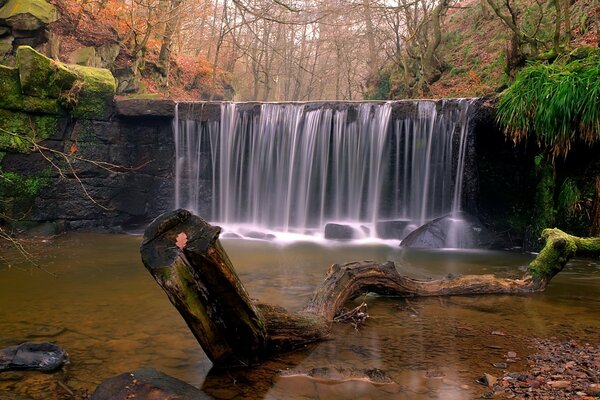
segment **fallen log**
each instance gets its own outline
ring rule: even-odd
[[[219,240],[220,228],[209,224],[186,210],[177,210],[161,215],[147,227],[141,247],[142,261],[182,316],[205,352],[216,367],[246,366],[255,364],[277,353],[296,349],[310,343],[324,339],[329,335],[332,322],[347,302],[364,293],[373,292],[382,295],[409,297],[486,294],[506,294],[529,293],[543,290],[554,276],[561,271],[569,259],[578,252],[600,253],[600,238],[579,238],[555,229],[547,229],[542,232],[547,244],[521,278],[514,279],[483,275],[453,276],[438,280],[419,280],[400,275],[393,262],[381,264],[370,261],[331,265],[324,281],[317,289],[305,308],[297,313],[292,313],[280,307],[256,302],[251,299],[236,273]]]

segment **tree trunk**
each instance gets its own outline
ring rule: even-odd
[[[297,313],[291,313],[280,307],[252,302],[218,239],[220,228],[212,226],[185,210],[178,210],[160,215],[146,230],[141,247],[142,261],[183,317],[207,355],[216,367],[248,366],[281,352],[293,350],[312,342],[324,339],[329,335],[331,324],[347,302],[366,292],[402,297],[478,294],[509,294],[541,291],[576,252],[600,253],[600,238],[583,239],[569,235],[557,229],[546,229],[543,233],[547,245],[520,279],[498,278],[492,275],[471,275],[445,278],[438,280],[417,280],[400,275],[392,261],[380,264],[369,261],[354,262],[341,265],[335,263],[304,309]]]

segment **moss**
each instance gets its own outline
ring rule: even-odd
[[[0,108],[18,111],[23,111],[35,113],[51,114],[60,115],[65,113],[65,111],[56,99],[46,99],[29,96],[24,96],[22,93],[18,69],[0,65],[0,93],[3,93],[0,97]]]
[[[55,134],[58,130],[58,117],[47,115],[31,115],[24,113],[0,109],[0,150],[5,149],[9,149],[23,152],[27,152],[29,148],[28,139],[35,140],[43,140]],[[14,134],[22,136],[22,138],[16,136]]]
[[[541,249],[543,243],[538,238],[539,233],[544,229],[555,224],[555,212],[554,196],[555,184],[554,169],[551,163],[547,161],[547,158],[541,155],[536,156],[537,170],[537,176],[538,182],[536,186],[534,201],[534,207],[531,222],[527,234],[526,242],[526,247],[533,250],[537,250]]]
[[[46,57],[28,46],[20,46],[17,50],[17,69],[1,66],[0,71],[0,90],[7,95],[0,101],[0,108],[38,113],[53,114],[63,114],[67,109],[72,108],[72,115],[76,118],[106,120],[110,116],[112,101],[116,91],[116,82],[110,71],[105,69],[63,64]]]
[[[81,87],[76,96],[76,103],[72,113],[75,118],[107,120],[110,115],[113,98],[116,92],[116,83],[115,79],[109,70],[105,69],[74,65],[70,65],[69,68],[76,72],[82,83]]]
[[[69,70],[66,65],[46,57],[29,46],[20,46],[17,50],[16,54],[22,93],[26,95],[42,98],[52,98],[57,99],[61,96],[63,92],[70,90],[78,79],[78,75],[73,71]]]
[[[20,14],[30,14],[47,24],[56,21],[58,17],[56,9],[50,4],[44,0],[29,0],[25,1],[21,0],[9,0],[4,6],[0,8],[0,19],[7,19]]]
[[[571,257],[577,254],[591,254],[598,255],[600,252],[600,238],[582,238],[570,235],[558,229],[554,228],[552,229],[545,229],[542,233],[542,237],[545,241],[545,246],[535,259],[529,264],[528,271],[532,276],[542,280],[548,281],[554,276],[562,270]]]

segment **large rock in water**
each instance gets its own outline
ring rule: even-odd
[[[26,342],[19,345],[0,349],[0,372],[12,370],[37,370],[47,372],[55,370],[61,367],[65,361],[66,354],[59,346],[49,343],[42,343]]]
[[[324,234],[325,239],[344,240],[350,240],[355,238],[358,236],[354,228],[348,225],[332,223],[327,223],[325,227]]]
[[[401,242],[401,246],[412,248],[448,248],[483,249],[492,247],[496,239],[495,235],[481,224],[481,222],[475,217],[463,212],[457,212],[459,213],[449,214],[431,221],[412,232]]]
[[[100,384],[92,395],[90,400],[118,400],[141,399],[164,400],[195,400],[212,399],[208,395],[191,385],[151,368],[145,368],[122,374],[108,379]]]

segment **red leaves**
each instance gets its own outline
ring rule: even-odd
[[[187,243],[187,238],[188,240],[187,234],[183,232],[182,232],[177,235],[175,244],[179,249],[183,250],[185,247]]]

